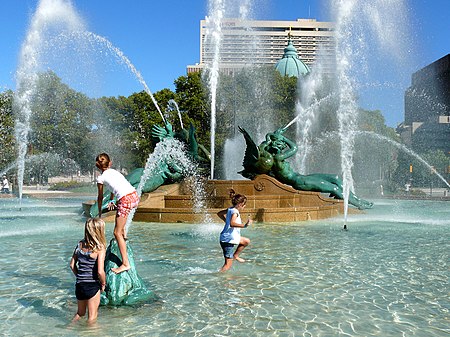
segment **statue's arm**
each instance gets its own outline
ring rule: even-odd
[[[164,126],[165,127],[159,127],[161,126],[155,124],[155,125],[152,126],[152,135],[154,138],[158,138],[161,142],[164,138],[174,138],[174,134],[172,126],[169,122],[166,122]]]
[[[296,144],[291,140],[283,136],[282,135],[282,140],[287,144],[288,148],[288,149],[281,153],[282,154],[277,155],[277,159],[280,160],[284,160],[293,156],[297,152],[298,148]]]

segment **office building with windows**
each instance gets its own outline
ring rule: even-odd
[[[290,39],[296,49],[299,57],[312,70],[317,60],[321,58],[324,72],[333,72],[335,68],[334,63],[335,48],[334,31],[334,24],[330,22],[320,22],[315,19],[298,19],[294,21],[273,21],[251,20],[224,19],[221,26],[220,66],[221,70],[229,72],[249,65],[275,65],[282,57]],[[207,38],[207,20],[200,20],[200,63],[187,67],[187,73],[199,71],[212,62],[214,55],[213,47]]]
[[[450,155],[450,54],[447,55],[419,70],[412,75],[412,79],[411,86],[405,91],[405,119],[403,123],[398,126],[397,130],[406,144],[416,151],[422,153],[431,150],[441,150]]]

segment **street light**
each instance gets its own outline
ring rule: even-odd
[[[436,170],[434,166],[431,166],[430,183],[430,197],[432,197],[433,181],[433,176],[436,172]]]

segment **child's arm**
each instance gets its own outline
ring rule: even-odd
[[[102,212],[103,194],[103,184],[97,183],[98,193],[97,199],[98,211],[98,217],[101,218]]]
[[[220,210],[217,214],[219,218],[225,222],[226,220],[227,209],[221,211]]]
[[[99,280],[101,285],[101,289],[102,293],[105,289],[106,285],[106,275],[104,269],[105,253],[105,249],[101,249],[103,250],[98,251],[97,262],[97,271],[99,278]]]
[[[70,263],[70,267],[74,275],[76,276],[78,272],[77,267],[77,263],[76,265],[77,259],[77,257],[74,251],[74,255],[73,253]]]
[[[246,223],[240,224],[236,222],[237,216],[236,212],[234,215],[233,213],[230,223],[230,227],[235,227],[244,228],[248,227],[248,225],[252,224],[252,221],[249,217]]]
[[[116,206],[114,202],[114,193],[111,192],[110,195],[110,199],[107,207],[109,211],[111,211],[117,208],[116,207]]]

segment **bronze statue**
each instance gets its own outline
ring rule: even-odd
[[[328,193],[333,197],[340,199],[344,199],[343,190],[343,184],[337,175],[325,174],[317,174],[303,175],[296,172],[292,169],[287,159],[293,156],[297,151],[297,146],[294,142],[283,135],[285,129],[281,128],[272,133],[267,134],[265,140],[257,147],[246,130],[240,127],[238,128],[244,136],[247,146],[243,162],[244,170],[240,172],[243,176],[252,179],[259,174],[267,174],[272,176],[283,183],[289,185],[298,190],[321,192]],[[360,209],[365,209],[373,207],[373,203],[357,197],[354,193],[350,192],[349,197],[349,203]]]
[[[187,151],[192,158],[198,162],[210,162],[210,154],[203,145],[198,143],[195,134],[196,130],[191,122],[189,130],[183,128],[178,132],[174,132],[172,126],[169,122],[165,122],[164,128],[156,124],[152,126],[152,137],[161,142],[164,138],[174,138],[184,143],[187,147]]]
[[[173,138],[177,139],[185,144],[189,155],[194,161],[201,162],[209,162],[210,158],[210,154],[203,145],[199,144],[196,139],[194,126],[191,124],[189,130],[183,129],[175,134],[171,124],[167,121],[163,127],[156,125],[152,125],[152,137],[159,142],[166,138]],[[172,160],[168,159],[158,163],[158,166],[147,179],[142,189],[142,193],[148,193],[153,191],[163,185],[179,182],[184,176],[183,169]],[[144,172],[144,168],[137,168],[125,177],[137,190]],[[102,203],[102,208],[106,213],[108,205],[110,202],[110,192],[105,190]],[[96,202],[90,209],[90,216],[94,217],[98,215],[98,207]]]

